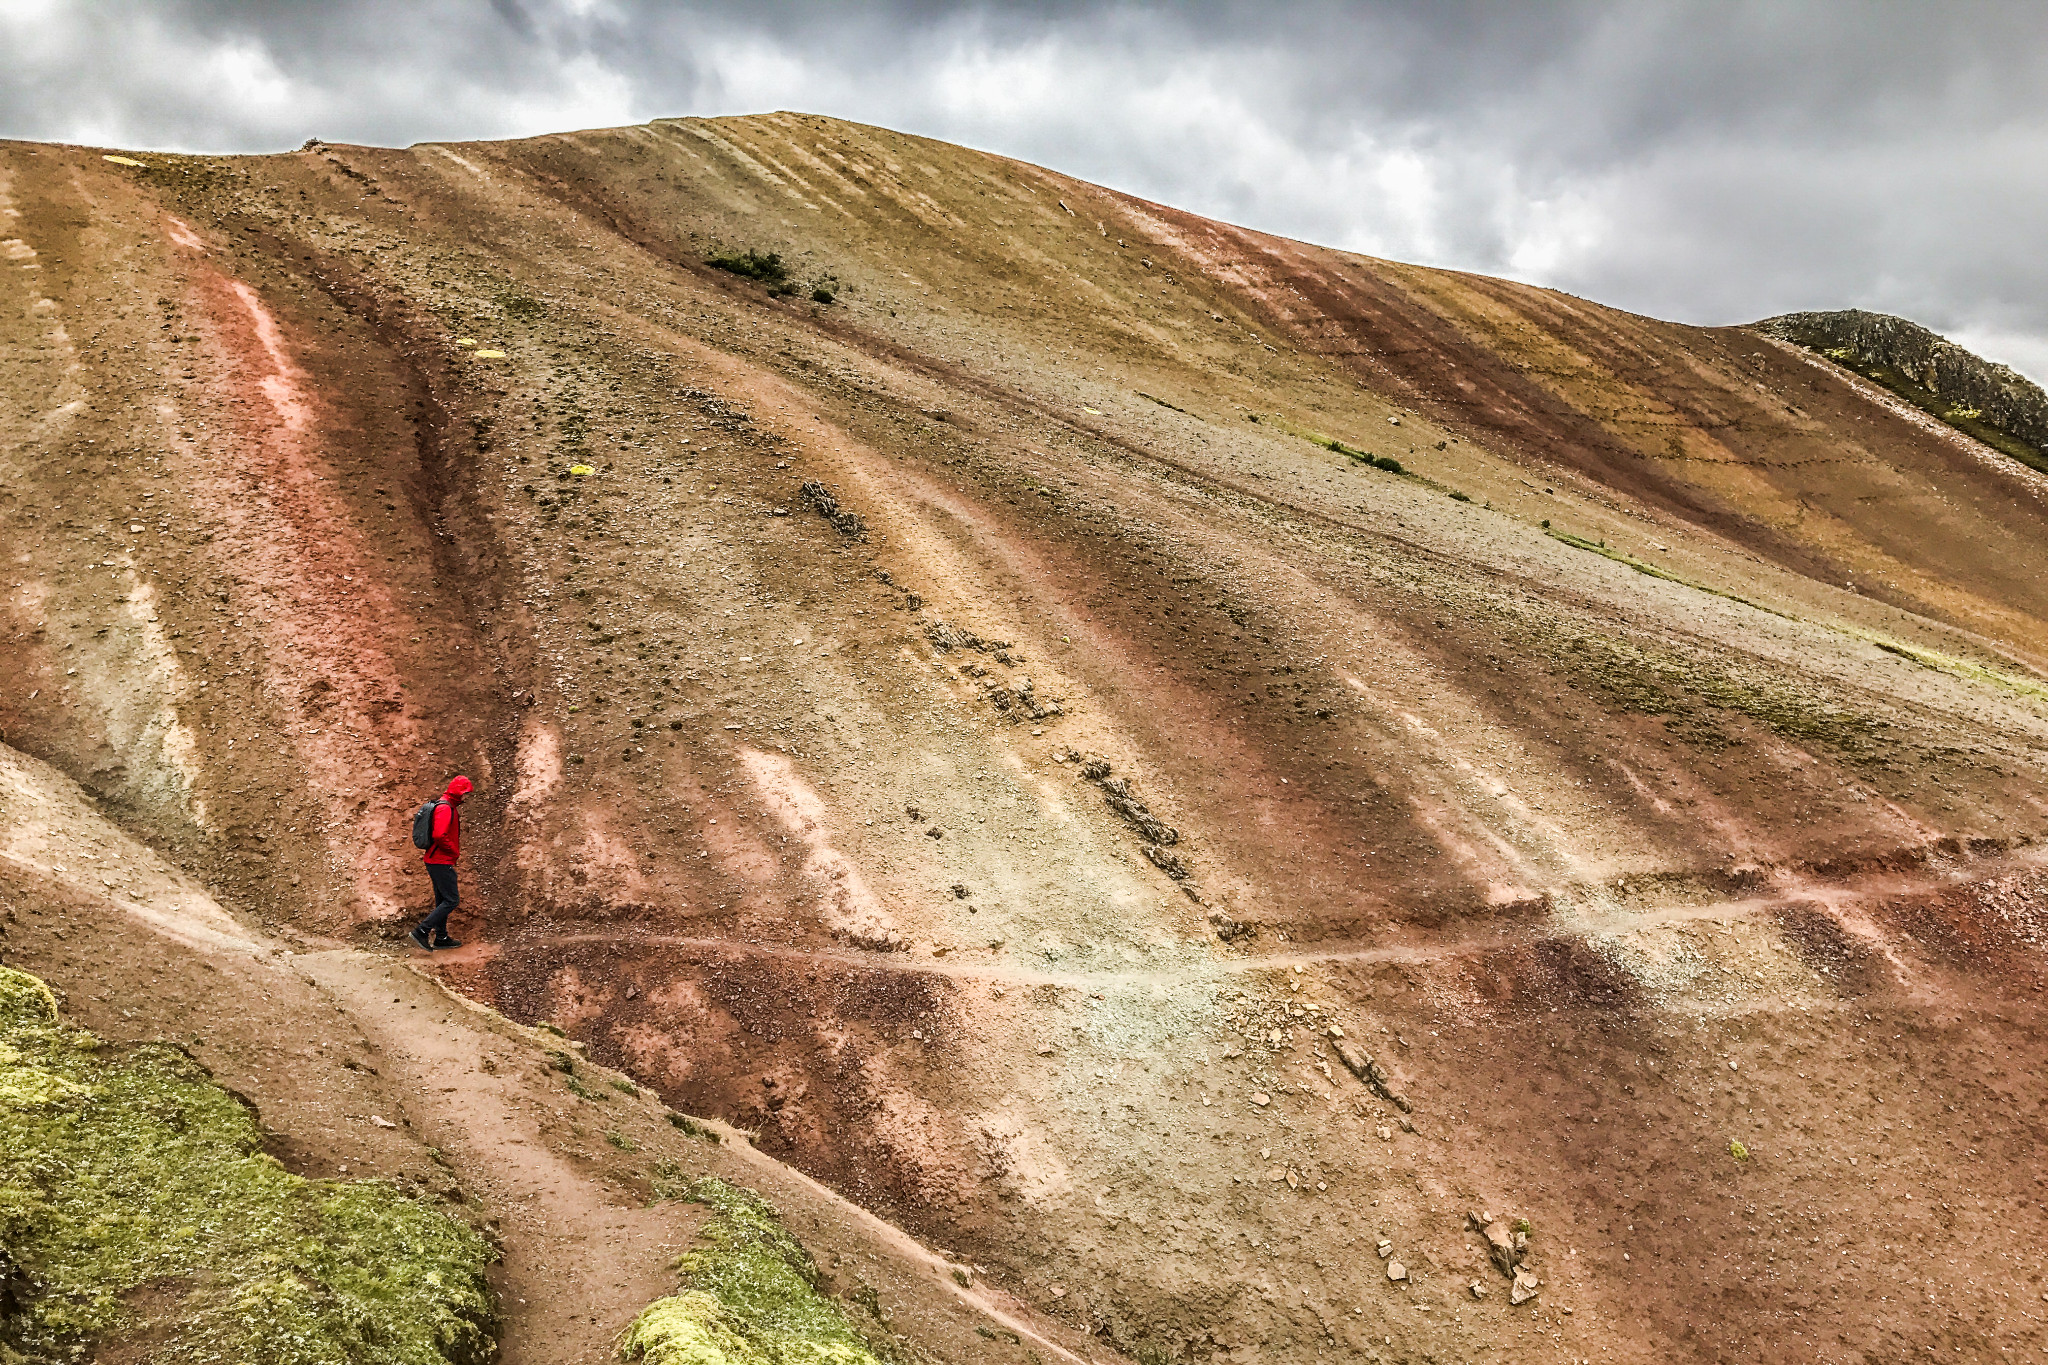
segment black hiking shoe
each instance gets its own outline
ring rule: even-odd
[[[432,945],[433,949],[453,949],[462,946],[461,941],[444,934],[434,940]]]
[[[423,950],[432,951],[434,945],[429,941],[421,928],[415,926],[410,932],[409,936],[414,943]]]

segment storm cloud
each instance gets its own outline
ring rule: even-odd
[[[1905,314],[2043,379],[2048,370],[2048,9],[2005,4],[1350,4],[644,4],[583,0],[265,5],[206,0],[76,4],[0,0],[0,135],[160,150],[253,151],[293,147],[309,137],[381,144],[513,136],[674,116],[800,108],[993,150],[1235,222],[1392,258],[1512,275],[1647,313],[1697,322],[1738,322],[1792,309],[1858,306]]]

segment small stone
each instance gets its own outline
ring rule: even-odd
[[[1502,1221],[1490,1221],[1480,1230],[1486,1241],[1490,1259],[1503,1276],[1516,1276],[1523,1252],[1516,1245],[1516,1239],[1511,1229]]]
[[[1272,1098],[1264,1091],[1254,1091],[1250,1098],[1253,1104],[1260,1107],[1264,1107],[1270,1104]]]
[[[370,1115],[371,1121],[375,1126],[386,1129],[395,1129],[398,1125],[378,1115]]]
[[[1381,1125],[1376,1128],[1376,1135],[1383,1141],[1391,1141],[1392,1135],[1392,1130],[1387,1126]]]
[[[1411,1119],[1405,1117],[1399,1120],[1398,1125],[1403,1132],[1412,1134],[1416,1131],[1414,1123]]]
[[[1286,1179],[1288,1173],[1284,1167],[1273,1167],[1267,1173],[1267,1180],[1278,1182]]]
[[[1468,1287],[1472,1296],[1476,1300],[1484,1299],[1488,1293],[1486,1286],[1476,1278]]]
[[[1387,1264],[1387,1278],[1392,1282],[1399,1282],[1408,1279],[1408,1271],[1404,1264],[1396,1259]]]
[[[1531,1273],[1526,1270],[1518,1270],[1511,1287],[1510,1300],[1511,1304],[1517,1306],[1536,1297],[1541,1282]]]
[[[1380,1239],[1377,1244],[1376,1249],[1378,1255],[1382,1260],[1390,1256],[1393,1248],[1390,1240]]]

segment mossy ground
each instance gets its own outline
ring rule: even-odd
[[[630,1326],[619,1344],[623,1354],[651,1365],[883,1365],[824,1288],[808,1252],[783,1228],[774,1209],[756,1193],[708,1176],[690,1186],[686,1197],[710,1205],[716,1213],[702,1231],[708,1245],[684,1254],[676,1263],[682,1277],[681,1293],[653,1302]]]
[[[32,975],[0,966],[0,1257],[26,1276],[27,1290],[0,1308],[0,1360],[67,1360],[144,1326],[126,1304],[140,1291],[171,1309],[149,1325],[155,1361],[255,1365],[479,1365],[493,1356],[494,1308],[485,1276],[494,1251],[473,1228],[380,1182],[313,1181],[294,1176],[261,1150],[262,1134],[248,1109],[178,1048],[151,1043],[116,1053],[89,1034],[63,1025],[48,987]]]

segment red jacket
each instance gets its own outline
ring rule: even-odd
[[[432,828],[432,842],[423,857],[423,863],[454,865],[459,857],[459,804],[473,788],[469,778],[458,776],[451,780],[434,812]]]

